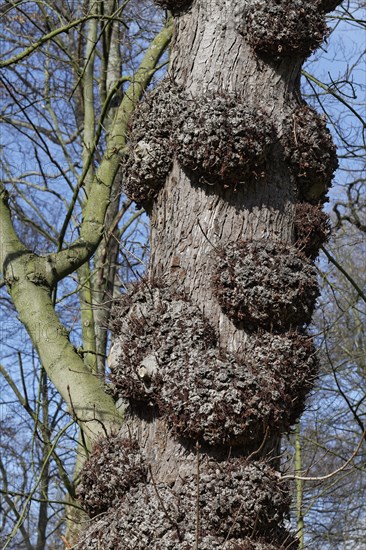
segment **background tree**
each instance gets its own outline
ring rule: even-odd
[[[110,182],[102,204],[103,192],[93,197],[94,213],[85,206],[95,165],[105,152],[107,134],[116,111],[126,97],[120,112],[122,120],[118,132],[124,134],[129,112],[154,73],[154,65],[164,50],[169,37],[158,38],[145,59],[140,58],[147,42],[153,40],[158,24],[151,24],[151,5],[109,2],[95,3],[33,3],[24,6],[9,2],[2,12],[2,40],[8,45],[8,58],[30,46],[25,62],[5,64],[2,74],[2,123],[7,132],[2,132],[2,179],[9,192],[8,203],[13,212],[13,221],[23,242],[33,251],[39,254],[65,249],[79,235],[83,217],[91,221],[92,246],[99,247],[91,262],[87,259],[93,251],[77,244],[76,251],[84,249],[82,269],[59,281],[47,303],[52,304],[67,329],[58,343],[54,342],[57,328],[45,318],[33,324],[33,343],[42,344],[48,337],[62,353],[67,350],[76,362],[75,366],[83,362],[103,379],[109,309],[116,289],[124,285],[143,256],[145,249],[137,244],[146,239],[144,223],[130,201],[121,202],[120,176]],[[74,428],[64,431],[66,407],[62,398],[51,387],[45,369],[38,375],[39,364],[17,319],[13,304],[2,280],[2,303],[4,318],[1,328],[2,362],[3,386],[3,422],[12,426],[17,417],[19,445],[23,433],[29,453],[27,461],[35,465],[23,488],[14,474],[4,488],[7,497],[15,501],[3,531],[8,547],[20,548],[23,534],[18,530],[27,518],[39,517],[44,525],[56,506],[59,519],[65,492],[75,496],[71,468],[77,448],[85,459],[84,443],[78,447]],[[39,458],[33,462],[29,442],[33,433],[37,454],[43,446],[47,457],[49,446],[55,444],[58,450],[44,464]],[[39,399],[48,392],[48,440],[41,434],[44,408]],[[48,544],[35,529],[28,529],[28,543],[39,549]],[[9,250],[11,237],[2,216],[1,233],[3,258]],[[44,480],[49,478],[52,471],[52,488],[47,496],[38,479],[41,469]],[[54,527],[50,521],[43,527],[50,545]],[[56,464],[63,466],[62,476],[55,476]],[[43,46],[32,47],[39,38],[41,43],[45,35]],[[98,222],[103,226],[102,236],[97,231]],[[24,420],[24,410],[33,424]],[[114,402],[107,396],[115,415]],[[74,502],[67,512],[77,509]],[[66,387],[70,407],[72,398]],[[102,403],[106,396],[101,386]],[[96,218],[94,210],[100,207],[100,212]],[[9,453],[14,455],[15,449],[9,448]]]
[[[364,21],[359,17],[362,12],[362,3],[342,4],[342,10],[332,14],[331,18],[336,24],[329,42],[333,45],[321,53],[324,64],[318,65],[319,54],[308,63],[304,71],[303,91],[309,103],[325,114],[332,123],[340,165],[331,192],[327,210],[334,213],[331,218],[333,228],[331,240],[322,254],[319,263],[322,293],[320,300],[321,308],[313,320],[320,350],[321,372],[313,397],[301,422],[301,434],[300,442],[303,476],[317,478],[312,481],[298,483],[304,498],[301,514],[305,522],[303,544],[310,548],[358,548],[365,536],[362,526],[362,503],[365,497],[364,454],[365,385],[363,373],[365,306],[365,281],[363,263],[365,252],[363,200],[364,194],[364,161],[362,152],[365,145],[363,109],[362,105],[365,89],[363,78],[357,78],[363,71],[364,51],[359,48],[360,38],[364,31]],[[351,53],[345,62],[337,55],[346,49]],[[346,463],[357,447],[359,452],[352,462]]]
[[[327,281],[322,294],[321,307],[317,314],[316,326],[323,329],[319,336],[321,367],[321,374],[314,395],[301,422],[301,463],[299,475],[313,478],[301,485],[302,503],[301,510],[304,521],[304,547],[327,548],[359,548],[365,538],[363,503],[365,499],[365,448],[364,444],[365,430],[365,378],[364,374],[365,340],[365,303],[357,290],[334,265],[330,264],[323,274]],[[346,234],[342,230],[333,238],[331,252],[360,290],[364,284],[364,271],[359,262],[363,263],[364,243],[360,242],[358,231],[354,229]],[[357,448],[357,455],[349,462]]]

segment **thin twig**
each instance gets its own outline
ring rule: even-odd
[[[255,456],[260,453],[263,448],[268,436],[269,430],[269,426],[267,426],[266,431],[263,438],[262,442],[257,450],[253,451],[247,458],[248,462],[249,461]]]
[[[229,539],[231,534],[237,520],[241,512],[244,505],[244,499],[243,499],[239,507],[232,524],[225,539],[225,544]]]
[[[153,476],[151,465],[149,463],[148,467],[154,489],[160,504],[165,515],[171,525],[176,529],[178,536],[179,541],[181,542],[182,540],[178,525],[178,523],[172,520],[168,513],[160,495],[157,488],[156,483]]]
[[[362,299],[366,304],[366,295],[349,274],[337,261],[323,246],[320,247],[328,259],[347,279],[358,293]]]
[[[323,481],[331,478],[339,473],[345,469],[355,457],[359,451],[364,440],[366,436],[366,429],[363,433],[361,438],[355,450],[352,454],[350,458],[341,466],[337,469],[330,473],[326,475],[317,477],[316,476],[312,477],[299,476],[291,474],[282,476],[281,479],[291,479],[303,481]]]
[[[220,250],[215,246],[208,237],[206,233],[204,231],[201,225],[200,220],[197,220],[197,223],[203,235],[207,241],[213,248],[216,251]]]

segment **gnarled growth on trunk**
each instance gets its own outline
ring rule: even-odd
[[[248,330],[257,330],[262,327],[275,332],[301,327],[311,321],[316,298],[319,294],[316,278],[316,269],[299,252],[296,247],[265,241],[238,241],[233,243],[228,243],[226,247],[219,250],[216,268],[213,279],[214,291],[223,310],[235,322],[240,322]]]
[[[195,541],[194,525],[196,520],[197,504],[205,521],[201,527],[201,548],[245,548],[244,542],[239,539],[244,536],[250,540],[254,533],[264,541],[275,539],[288,542],[288,536],[283,526],[289,504],[288,488],[280,479],[280,475],[265,461],[248,462],[243,459],[232,459],[219,463],[212,461],[203,466],[200,477],[202,491],[197,495],[197,481],[195,472],[181,480],[181,484],[173,489],[166,484],[153,485],[141,484],[131,490],[106,516],[101,518],[89,530],[81,547],[85,550],[94,548],[97,540],[103,549],[132,548],[144,550],[148,548],[171,549],[189,549],[194,547]]]
[[[137,442],[126,438],[122,438],[117,435],[109,435],[94,443],[91,455],[84,465],[80,473],[80,480],[77,491],[77,495],[85,511],[92,517],[104,512],[113,507],[125,494],[129,489],[146,480],[147,476],[147,468],[143,461]]]
[[[315,2],[311,0],[273,0],[269,2],[262,0],[251,0],[248,4],[245,14],[245,22],[241,30],[256,52],[280,57],[290,53],[298,53],[307,56],[321,44],[328,32],[323,16]]]
[[[307,258],[314,260],[319,254],[320,247],[326,243],[329,239],[331,232],[330,218],[322,209],[322,205],[315,205],[305,202],[300,202],[296,204],[296,213],[294,221],[295,237],[295,245]]]
[[[313,263],[318,245],[326,238],[327,226],[319,205],[331,183],[336,164],[335,151],[324,122],[300,101],[299,74],[304,59],[323,40],[326,30],[324,15],[329,2],[310,3],[305,9],[298,1],[194,0],[190,2],[157,2],[174,11],[176,28],[168,75],[160,90],[144,101],[132,125],[131,146],[125,174],[129,194],[146,205],[151,219],[151,260],[147,279],[130,290],[115,309],[115,338],[109,361],[115,390],[124,404],[127,419],[119,435],[137,440],[149,473],[147,479],[118,497],[118,504],[87,530],[81,548],[148,548],[253,549],[296,548],[297,542],[284,527],[289,508],[288,490],[277,470],[279,440],[301,414],[318,370],[312,339],[306,333],[318,294]],[[307,216],[311,214],[318,224],[309,232]],[[274,13],[274,24],[267,15]]]
[[[301,105],[295,109],[287,121],[287,127],[283,142],[287,158],[299,189],[300,197],[312,203],[323,200],[330,186],[334,173],[338,166],[336,149],[326,125],[325,119],[320,116],[312,109],[306,105]]]

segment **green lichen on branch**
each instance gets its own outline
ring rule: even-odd
[[[158,62],[170,41],[172,34],[171,20],[151,43],[117,112],[107,140],[106,152],[100,164],[89,193],[80,230],[80,237],[68,247],[44,257],[40,257],[25,249],[17,236],[12,224],[10,211],[4,186],[0,183],[0,217],[2,228],[0,232],[0,268],[6,281],[9,275],[9,289],[20,320],[26,328],[38,353],[43,367],[66,403],[72,416],[82,428],[87,439],[92,441],[102,433],[118,428],[122,420],[111,397],[105,393],[101,380],[94,375],[73,348],[55,311],[51,300],[50,291],[57,282],[76,270],[88,260],[99,245],[105,226],[105,215],[110,202],[110,195],[113,182],[120,166],[120,152],[123,148],[128,120],[138,100],[149,83]],[[21,56],[29,55],[26,49]],[[13,61],[17,61],[21,57],[16,57]]]

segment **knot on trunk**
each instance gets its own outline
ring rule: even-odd
[[[210,94],[190,100],[187,104],[187,109],[180,113],[178,120],[175,138],[176,156],[182,167],[190,171],[190,175],[205,183],[220,183],[226,186],[233,186],[243,183],[248,183],[261,175],[265,168],[265,162],[268,151],[274,140],[274,132],[271,124],[267,116],[259,110],[251,107],[239,95],[215,95]]]
[[[142,458],[137,442],[115,435],[111,435],[108,437],[99,439],[94,445],[90,457],[85,463],[80,473],[80,481],[77,492],[80,503],[89,516],[93,517],[113,507],[126,493],[131,488],[147,478],[147,470]]]
[[[331,185],[334,173],[338,166],[336,147],[333,142],[330,132],[326,125],[326,120],[307,105],[303,105],[296,108],[285,126],[285,133],[283,139],[283,143],[285,154],[293,173],[299,189],[300,198],[316,204],[324,198]]]
[[[195,501],[197,502],[202,520],[202,533],[225,537],[229,536],[236,539],[255,534],[257,538],[262,535],[268,540],[275,538],[275,534],[283,528],[284,521],[288,518],[291,499],[288,484],[281,481],[281,474],[272,468],[269,462],[263,460],[250,462],[241,458],[232,458],[221,462],[209,461],[200,468],[199,475],[199,491],[197,487],[198,477],[196,473],[182,480],[182,487],[176,490],[181,496],[183,502],[188,502],[187,517],[194,521]]]
[[[267,332],[248,335],[246,346],[233,355],[217,347],[216,335],[208,322],[194,305],[162,288],[149,288],[140,283],[135,290],[123,299],[120,310],[125,316],[121,321],[112,353],[115,357],[111,363],[111,378],[118,394],[129,399],[134,409],[140,404],[149,405],[165,418],[173,433],[180,438],[201,442],[208,445],[246,445],[250,449],[259,447],[265,438],[279,434],[289,429],[303,410],[306,395],[311,388],[317,372],[317,361],[311,339],[296,332],[277,335]]]
[[[225,187],[249,182],[263,175],[269,150],[275,139],[273,127],[267,116],[259,110],[249,106],[238,95],[210,94],[193,98],[166,78],[140,103],[131,121],[129,147],[124,164],[124,189],[127,195],[139,204],[145,204],[154,199],[162,187],[170,171],[174,157],[197,181],[204,183],[219,183]]]
[[[295,238],[295,245],[300,251],[300,252],[313,261],[318,256],[320,247],[328,241],[331,233],[330,217],[322,210],[322,205],[314,205],[307,203],[297,203],[296,206],[294,222]]]
[[[123,166],[124,176],[124,191],[130,198],[139,204],[143,204],[153,199],[162,187],[171,168],[173,159],[172,136],[178,111],[184,104],[185,100],[180,89],[172,84],[169,79],[164,79],[153,91],[147,94],[137,107],[131,121],[129,128],[129,146]]]
[[[312,0],[251,0],[245,11],[244,23],[239,26],[239,30],[257,53],[264,54],[277,58],[291,54],[306,57],[312,52],[319,47],[329,32],[324,20],[324,11],[318,7],[322,2],[317,3]]]
[[[154,0],[155,4],[159,5],[158,6],[172,11],[174,15],[179,14],[179,12],[188,7],[191,5],[193,0]]]
[[[240,459],[230,459],[224,462],[206,462],[190,475],[181,480],[180,486],[170,487],[166,484],[153,482],[149,484],[141,483],[124,496],[113,509],[95,522],[91,526],[81,537],[80,550],[86,550],[99,547],[106,549],[121,550],[127,548],[142,550],[149,548],[187,550],[194,547],[197,541],[200,549],[209,550],[266,549],[293,548],[294,538],[284,529],[284,523],[288,516],[290,500],[288,486],[280,480],[280,474],[274,470],[268,462],[262,461],[250,463]]]
[[[284,331],[310,323],[316,299],[319,295],[315,268],[306,258],[301,256],[297,248],[282,243],[266,241],[240,241],[227,244],[225,248],[219,249],[217,262],[213,280],[213,286],[216,297],[224,312],[236,323],[241,323],[244,328],[251,331],[261,328],[276,331]]]
[[[155,405],[159,400],[160,391],[163,384],[163,376],[169,376],[165,371],[165,365],[175,360],[178,356],[197,350],[201,351],[216,345],[217,340],[214,330],[201,313],[198,307],[190,303],[186,297],[176,295],[167,288],[149,285],[144,281],[131,289],[115,306],[113,312],[113,325],[116,339],[111,354],[111,379],[119,394],[136,402],[142,401]]]
[[[246,445],[247,449],[258,448],[266,438],[283,433],[294,423],[303,410],[306,397],[313,385],[318,369],[318,364],[311,338],[295,333],[289,333],[285,335],[274,335],[270,333],[261,333],[249,337],[246,346],[235,357],[213,349],[198,353],[198,351],[180,355],[172,361],[165,364],[161,372],[162,382],[158,405],[161,414],[165,414],[168,424],[177,436],[194,441],[199,440],[205,444],[223,446],[227,445],[236,446]]]

